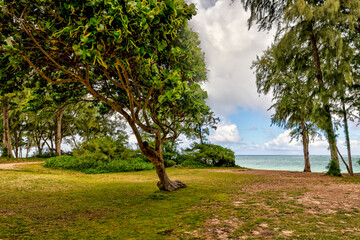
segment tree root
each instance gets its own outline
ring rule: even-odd
[[[157,184],[158,188],[161,190],[166,191],[170,191],[168,192],[174,191],[181,188],[185,188],[186,186],[186,184],[182,182],[177,180],[173,181],[167,180],[169,181],[161,182],[159,181]]]

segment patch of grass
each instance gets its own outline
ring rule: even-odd
[[[272,183],[273,179],[249,174],[237,174],[221,172],[215,172],[211,169],[188,169],[170,168],[167,173],[171,179],[184,181],[189,187],[170,193],[159,191],[156,186],[157,179],[155,170],[148,171],[91,175],[78,172],[44,168],[39,165],[23,165],[21,171],[1,171],[0,178],[0,239],[202,239],[219,239],[219,233],[226,233],[229,238],[238,239],[242,237],[253,239],[357,239],[360,232],[360,217],[357,211],[340,211],[336,214],[307,214],[308,208],[289,198],[301,197],[307,190],[302,188],[286,189],[271,191],[265,189],[251,193],[245,190],[262,183]]]
[[[14,163],[31,162],[35,162],[44,161],[44,159],[40,158],[16,158],[0,157],[0,164],[5,163]]]
[[[360,177],[349,177],[341,179],[346,182],[355,183],[360,183]]]

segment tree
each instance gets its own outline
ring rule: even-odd
[[[15,94],[23,89],[23,83],[26,77],[26,72],[28,68],[19,56],[15,56],[10,54],[5,53],[1,53],[0,58],[0,102],[2,113],[2,132],[3,150],[6,149],[7,153],[6,155],[10,157],[14,157],[12,150],[12,140],[11,133],[10,118],[9,113],[12,101],[11,100]]]
[[[55,125],[56,128],[54,132],[55,134],[55,148],[58,156],[61,156],[61,146],[62,140],[64,136],[63,131],[63,119],[66,109],[73,107],[81,101],[82,101],[86,93],[83,88],[76,83],[72,84],[61,84],[53,85],[49,83],[36,74],[32,80],[36,85],[33,87],[31,96],[27,103],[27,109],[36,112],[40,115],[49,117],[54,116],[56,124]],[[52,142],[53,136],[48,137]],[[59,74],[55,72],[53,75]]]
[[[210,129],[212,129],[216,130],[216,125],[220,120],[219,118],[215,116],[214,112],[211,111],[209,107],[202,112],[192,121],[187,123],[187,125],[184,130],[187,137],[194,139],[198,139],[200,140],[200,144],[205,144],[205,141],[207,141],[207,137],[210,133]]]
[[[271,91],[273,96],[272,101],[275,103],[269,108],[275,110],[275,113],[271,116],[272,124],[275,124],[286,129],[292,129],[290,134],[292,138],[302,139],[305,164],[304,172],[311,172],[309,153],[309,146],[310,136],[313,137],[317,133],[311,118],[313,107],[313,101],[315,100],[313,96],[313,87],[312,82],[308,80],[303,72],[296,68],[296,63],[299,57],[300,56],[294,57],[291,63],[287,65],[280,65],[275,54],[276,50],[276,45],[274,45],[264,53],[262,57],[257,57],[257,60],[253,62],[252,68],[255,68],[257,88],[259,93],[267,94]],[[307,51],[303,50],[300,54],[303,54]]]
[[[333,45],[342,46],[349,43],[343,40],[343,31],[344,26],[352,32],[359,26],[358,20],[360,16],[360,6],[357,0],[342,1],[336,0],[329,0],[325,1],[319,0],[305,2],[304,0],[292,1],[269,1],[271,2],[252,0],[241,0],[245,7],[251,10],[251,16],[249,20],[250,27],[253,22],[259,23],[259,30],[268,29],[272,27],[274,23],[277,23],[277,38],[280,39],[278,45],[282,45],[282,49],[286,55],[288,48],[293,45],[302,46],[310,46],[312,50],[312,58],[313,64],[312,68],[308,69],[308,73],[315,74],[314,80],[316,80],[318,88],[318,96],[321,101],[319,111],[321,108],[323,120],[320,126],[326,133],[331,154],[332,161],[336,161],[338,166],[338,161],[336,141],[336,137],[332,120],[331,111],[329,86],[332,84],[331,79],[327,74],[334,71],[333,65],[327,63],[336,60],[328,57],[327,53]],[[343,74],[345,79],[349,79],[350,73],[350,68],[343,66],[344,71]],[[342,55],[342,48],[337,46],[336,51],[338,56]],[[266,23],[264,19],[270,20]],[[343,28],[335,27],[341,25]],[[351,64],[343,62],[343,64]],[[287,57],[282,58],[287,60]]]
[[[159,178],[158,187],[163,190],[172,191],[186,185],[179,181],[171,181],[166,174],[161,148],[162,142],[176,139],[179,134],[178,129],[187,121],[191,121],[205,106],[205,102],[202,98],[203,92],[199,84],[207,78],[203,54],[200,49],[197,34],[188,28],[187,21],[196,13],[194,5],[188,5],[182,0],[160,1],[117,1],[113,0],[49,1],[36,0],[32,1],[2,1],[1,21],[2,25],[2,52],[21,55],[35,71],[52,84],[79,83],[94,97],[121,114],[133,131],[142,152],[155,166]],[[155,145],[151,146],[141,138],[140,130],[150,133],[155,139]],[[54,71],[60,73],[55,77],[50,74]]]

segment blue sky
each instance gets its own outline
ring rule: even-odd
[[[284,154],[302,154],[302,147],[301,142],[294,141],[290,142],[289,132],[276,126],[271,126],[270,116],[271,112],[266,111],[271,105],[271,96],[259,96],[256,90],[255,77],[251,69],[252,61],[270,45],[273,39],[273,32],[258,32],[256,28],[248,30],[247,21],[249,15],[243,9],[239,0],[230,5],[231,0],[188,0],[196,5],[198,13],[190,22],[194,31],[198,32],[201,42],[201,47],[205,53],[207,66],[209,70],[208,81],[204,86],[209,96],[208,103],[214,111],[221,119],[217,130],[210,135],[210,142],[231,148],[236,154],[251,155]],[[328,154],[326,139],[317,138],[310,146],[310,154]],[[360,154],[360,136],[355,124],[351,124],[351,131],[353,154]],[[343,130],[339,129],[338,145],[341,152],[346,155],[344,144]]]

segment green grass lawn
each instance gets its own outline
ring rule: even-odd
[[[44,168],[39,164],[23,166],[21,171],[0,170],[0,239],[222,239],[222,237],[237,239],[246,236],[251,239],[360,239],[359,231],[350,231],[342,232],[341,229],[360,229],[360,217],[358,212],[341,212],[334,214],[306,214],[307,207],[286,198],[284,196],[291,196],[295,199],[305,193],[306,189],[289,189],[278,191],[258,191],[250,194],[243,190],[263,182],[270,182],[274,179],[254,175],[212,172],[208,169],[168,169],[169,176],[187,183],[189,187],[170,193],[157,191],[155,170],[131,173],[102,174],[92,175],[71,171],[55,170]]]

